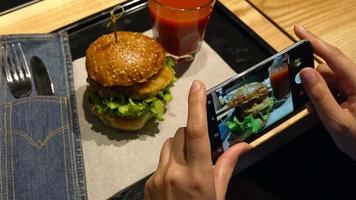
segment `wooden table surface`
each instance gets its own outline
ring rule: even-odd
[[[293,32],[293,25],[300,24],[304,26],[312,32],[333,45],[338,47],[349,57],[356,63],[356,5],[356,0],[311,0],[307,1],[295,0],[249,0],[259,11],[263,13],[291,36],[296,38]]]

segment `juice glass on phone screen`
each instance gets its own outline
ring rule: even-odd
[[[155,39],[162,44],[167,53],[177,60],[180,61],[189,61],[193,60],[195,55],[199,50],[204,37],[205,31],[214,6],[215,0],[149,0],[149,8],[153,24],[153,34]]]
[[[277,101],[286,99],[290,93],[290,89],[289,85],[290,85],[289,79],[288,64],[288,55],[284,55],[275,59],[272,64],[268,69],[270,79],[270,83],[272,88],[272,92]]]

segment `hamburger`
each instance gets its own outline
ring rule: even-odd
[[[167,59],[165,55],[165,51],[161,45],[153,39],[140,33],[130,32],[117,32],[118,41],[116,44],[114,34],[108,34],[100,37],[90,45],[86,52],[86,67],[88,75],[89,104],[91,112],[106,124],[114,128],[129,131],[134,131],[142,129],[146,122],[152,118],[163,120],[163,115],[165,110],[165,106],[172,98],[170,89],[175,80],[175,73],[173,69],[174,61]]]
[[[273,97],[269,97],[269,91],[267,87],[263,83],[257,82],[253,82],[240,87],[237,89],[235,94],[228,104],[229,108],[233,108],[235,109],[233,117],[227,123],[228,128],[233,132],[239,133],[247,135],[252,133],[256,133],[262,129],[265,125],[268,119],[270,114],[273,110],[275,100]]]

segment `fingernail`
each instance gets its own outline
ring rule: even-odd
[[[313,84],[317,81],[317,77],[316,73],[313,69],[309,68],[307,68],[303,70],[300,75],[301,75],[301,79],[303,84],[308,86]]]
[[[196,92],[200,90],[201,89],[201,85],[200,81],[194,80],[196,81],[193,81],[190,91],[191,92]]]
[[[303,26],[298,24],[297,26],[296,24],[296,27],[299,31],[304,32],[306,32],[306,30]]]

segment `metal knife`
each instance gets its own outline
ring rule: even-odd
[[[40,58],[36,56],[33,56],[30,61],[31,65],[31,68],[34,80],[36,91],[37,89],[37,95],[49,96],[53,96],[54,94],[54,88],[49,75],[46,67]]]

